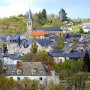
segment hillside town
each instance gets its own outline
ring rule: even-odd
[[[3,35],[0,34],[0,61],[1,65],[0,72],[1,74],[3,71],[3,76],[6,78],[15,80],[19,81],[20,80],[28,79],[35,80],[39,81],[39,84],[41,84],[45,86],[45,87],[51,83],[49,82],[52,82],[56,84],[58,84],[64,81],[59,77],[61,77],[59,72],[58,69],[54,68],[55,65],[57,65],[61,64],[65,62],[72,62],[73,60],[74,64],[77,62],[81,61],[82,62],[84,58],[86,53],[89,53],[90,55],[90,36],[89,34],[81,33],[76,33],[72,31],[73,22],[67,23],[68,22],[63,22],[68,26],[67,28],[61,27],[45,27],[41,28],[37,27],[33,27],[33,19],[31,10],[29,10],[28,15],[27,24],[27,28],[25,33],[23,33],[12,35],[11,34]],[[81,26],[84,32],[89,32],[90,28],[90,23],[83,23],[78,26]],[[83,90],[81,89],[66,89],[69,90]],[[77,68],[82,68],[78,66]],[[65,86],[66,87],[67,87],[66,83]],[[71,66],[70,70],[72,68]],[[55,64],[54,66],[52,65]],[[54,88],[53,90],[55,90]],[[59,88],[58,90],[60,90]]]

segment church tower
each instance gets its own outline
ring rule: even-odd
[[[27,37],[30,38],[31,37],[32,29],[32,14],[30,9],[28,15],[27,28]]]

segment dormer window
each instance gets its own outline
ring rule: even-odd
[[[35,73],[35,70],[32,70],[32,75],[36,74]]]
[[[22,70],[18,69],[17,70],[17,75],[20,75],[22,72]]]

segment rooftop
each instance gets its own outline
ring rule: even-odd
[[[41,30],[36,30],[32,32],[32,36],[45,36],[45,31]]]
[[[51,27],[47,28],[33,28],[33,30],[38,30],[51,31],[63,31],[63,29],[56,27]]]
[[[40,62],[24,62],[20,63],[20,65],[6,65],[6,71],[7,69],[6,74],[8,76],[46,76],[46,73],[45,68],[44,68],[42,63]]]

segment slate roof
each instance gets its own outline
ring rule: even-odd
[[[12,43],[16,43],[20,44],[21,43],[20,34],[18,34],[14,36],[6,43],[10,44]]]
[[[32,40],[30,39],[23,39],[20,44],[21,47],[23,45],[24,48],[28,48],[29,45],[32,44]]]
[[[63,29],[56,27],[51,27],[47,28],[33,28],[33,30],[39,30],[52,31],[63,31]]]
[[[86,29],[90,29],[90,25],[87,25],[83,28]]]
[[[10,39],[12,40],[16,40],[21,36],[18,34],[14,36]]]
[[[37,42],[42,46],[47,46],[51,45],[51,40],[47,39],[38,39]]]
[[[7,70],[6,73],[7,76],[46,76],[45,68],[43,66],[41,62],[22,62],[18,68],[18,70],[16,66],[17,65],[6,65]]]
[[[66,33],[68,34],[64,34],[64,38],[67,39],[72,38],[70,37],[77,38],[79,39],[81,36],[81,34],[77,34],[71,33]]]
[[[5,36],[1,35],[0,36],[0,40],[4,40],[5,42]]]
[[[0,60],[3,60],[3,56],[1,54],[0,56]]]
[[[20,53],[16,53],[14,54],[9,54],[8,57],[9,58],[13,60],[21,60],[21,58],[19,54]]]
[[[20,36],[20,34],[18,34],[14,36],[8,41],[7,42],[8,44],[17,43],[18,43],[19,46],[22,46],[23,44],[24,48],[27,48],[32,42],[32,40],[30,39],[22,39],[21,41]]]
[[[59,50],[54,50],[48,54],[52,55],[50,56],[57,57],[63,57],[67,58],[68,57],[73,59],[76,58],[83,58],[84,56],[84,52],[71,51],[70,53],[63,53],[63,51]]]

